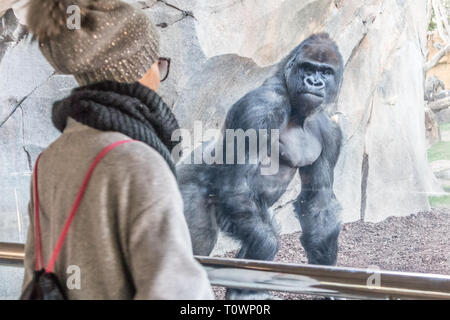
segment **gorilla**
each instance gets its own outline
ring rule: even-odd
[[[309,264],[336,265],[340,227],[339,215],[340,207],[333,191],[334,170],[340,151],[343,133],[324,108],[335,101],[343,75],[343,61],[337,46],[326,33],[312,34],[282,60],[272,75],[259,87],[251,91],[234,104],[228,112],[222,130],[279,129],[279,169],[275,175],[261,175],[261,164],[179,164],[176,169],[185,207],[185,215],[192,239],[194,254],[208,256],[217,242],[219,229],[242,243],[236,258],[263,260],[273,260],[279,248],[279,235],[277,226],[270,208],[282,195],[298,170],[301,178],[301,191],[293,206],[302,228],[301,242],[306,252]],[[253,293],[247,290],[229,289],[226,298],[244,298]],[[211,149],[211,142],[202,144],[203,153]],[[231,142],[226,140],[223,145]]]

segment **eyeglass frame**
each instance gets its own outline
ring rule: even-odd
[[[158,62],[163,61],[167,61],[167,72],[164,78],[159,81],[161,82],[165,81],[168,77],[170,72],[171,59],[166,57],[159,57],[158,60]]]

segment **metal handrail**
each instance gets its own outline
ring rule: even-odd
[[[386,271],[380,270],[297,264],[279,263],[262,261],[205,257],[195,257],[206,269],[212,285],[234,288],[277,291],[348,298],[393,299],[450,299],[450,276],[444,275]],[[24,252],[24,245],[13,243],[0,243],[0,265],[15,266],[23,266]]]
[[[0,242],[0,265],[15,266],[23,266],[24,259],[25,255],[24,248],[24,244],[16,243],[6,243]]]

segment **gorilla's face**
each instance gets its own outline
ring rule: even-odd
[[[292,110],[295,113],[305,117],[313,113],[324,103],[330,103],[335,99],[341,78],[342,68],[342,64],[339,53],[333,47],[324,45],[323,43],[317,44],[312,43],[299,48],[297,53],[287,64],[285,70],[285,78]]]

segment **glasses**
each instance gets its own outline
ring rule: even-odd
[[[170,58],[160,57],[158,60],[158,66],[160,74],[160,82],[161,82],[165,81],[168,77],[170,70],[170,66],[171,60]]]

